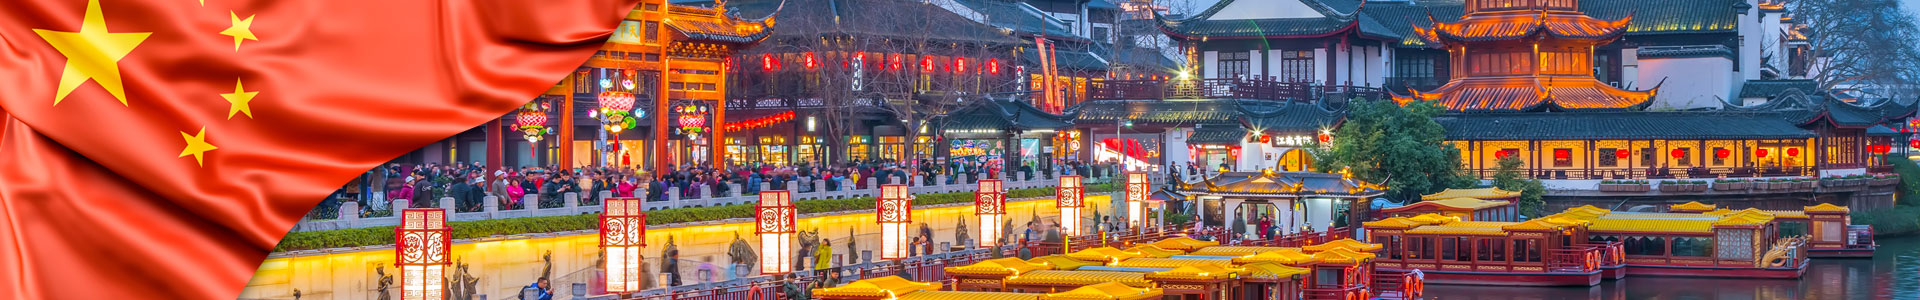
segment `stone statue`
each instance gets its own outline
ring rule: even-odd
[[[384,266],[380,266],[375,269],[377,281],[376,281],[375,298],[379,300],[390,300],[391,298],[388,292],[391,288],[394,280],[393,276],[384,272]]]
[[[670,235],[668,239],[667,244],[663,250],[662,256],[664,260],[662,264],[661,272],[669,275],[665,286],[678,286],[682,285],[682,281],[680,273],[678,250],[673,237]]]
[[[472,300],[478,293],[477,287],[478,278],[473,276],[468,272],[469,268],[468,264],[456,260],[456,267],[455,271],[447,281],[448,286],[448,299],[453,300]]]
[[[977,243],[970,243],[971,237],[965,216],[960,216],[959,219],[955,234],[955,243],[964,247],[971,248],[972,245],[977,245]]]
[[[857,237],[852,228],[849,228],[849,236],[847,244],[847,265],[853,265],[858,263],[859,254],[857,246],[856,247]]]
[[[728,250],[729,264],[726,269],[727,274],[726,278],[730,279],[741,275],[737,268],[745,268],[751,271],[757,263],[759,258],[749,243],[740,237],[736,231],[733,242],[730,245]]]
[[[549,278],[553,278],[552,274],[553,264],[552,258],[552,254],[551,250],[547,250],[542,256],[542,260],[544,265],[541,273],[541,277]]]
[[[809,262],[813,262],[811,254],[815,252],[820,244],[819,229],[815,229],[811,231],[798,231],[796,235],[797,239],[797,244],[793,270],[808,270]]]

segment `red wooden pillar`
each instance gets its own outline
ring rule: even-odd
[[[499,118],[494,118],[485,124],[482,131],[485,136],[487,156],[485,163],[488,168],[501,168],[504,164],[503,160],[504,158],[505,147],[503,147],[503,124]],[[489,182],[499,179],[493,176],[491,172],[485,172],[480,172],[489,178]]]

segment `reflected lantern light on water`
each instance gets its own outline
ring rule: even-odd
[[[792,244],[796,225],[797,211],[791,200],[790,191],[780,191],[762,191],[759,195],[759,201],[755,207],[756,231],[761,240],[760,262],[763,275],[773,275],[791,273],[792,255],[794,251]]]
[[[882,191],[876,201],[876,223],[882,227],[882,259],[903,259],[908,257],[908,251],[911,246],[907,237],[908,226],[911,222],[912,199],[908,194],[906,185],[889,184],[880,186]]]
[[[998,180],[987,179],[978,181],[978,190],[976,191],[975,212],[979,222],[978,227],[980,231],[978,237],[979,245],[985,247],[998,246],[997,238],[1002,236],[1001,220],[1006,211],[1005,198],[1002,182]]]
[[[603,203],[603,211],[599,219],[600,246],[606,255],[605,270],[605,286],[609,293],[622,294],[635,292],[641,290],[642,270],[642,256],[641,251],[645,246],[646,215],[643,211],[643,202],[641,198],[608,198]]]
[[[400,283],[402,300],[439,300],[445,297],[445,286],[446,270],[451,264],[450,253],[452,244],[450,230],[446,225],[446,211],[438,208],[422,208],[402,210],[402,224],[395,228],[395,266],[401,269]]]
[[[1060,212],[1060,221],[1063,233],[1070,236],[1079,235],[1081,227],[1080,211],[1084,204],[1083,197],[1084,187],[1082,177],[1076,175],[1059,177],[1059,183],[1056,189],[1056,206]]]

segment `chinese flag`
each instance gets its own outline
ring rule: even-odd
[[[295,1],[233,0],[15,0],[0,4],[0,145],[0,299],[234,299],[267,253],[306,211],[350,179],[398,155],[501,116],[551,87],[595,52],[637,0],[317,0]]]

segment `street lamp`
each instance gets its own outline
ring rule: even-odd
[[[911,214],[912,204],[905,185],[890,184],[881,186],[881,193],[877,200],[876,222],[882,227],[882,259],[901,259],[909,257],[908,252],[911,246],[907,237],[907,228],[911,220]]]
[[[1144,227],[1144,203],[1148,197],[1149,189],[1148,174],[1143,172],[1126,172],[1126,198],[1127,210],[1130,225],[1137,228]]]
[[[796,225],[796,209],[791,200],[790,191],[779,190],[777,191],[761,191],[755,210],[757,228],[756,232],[761,238],[761,275],[777,275],[790,273],[792,266],[792,238]]]
[[[642,268],[641,250],[645,247],[646,214],[642,212],[643,202],[641,198],[609,198],[603,204],[604,209],[599,218],[600,246],[606,254],[605,273],[605,285],[609,293],[620,294],[632,293],[641,290]]]
[[[1084,205],[1083,196],[1084,189],[1083,178],[1077,175],[1059,176],[1059,183],[1056,189],[1056,206],[1059,210],[1063,232],[1069,236],[1079,235],[1081,227],[1080,211]]]
[[[1000,180],[989,179],[978,181],[978,189],[975,202],[976,214],[980,224],[979,245],[983,247],[990,247],[997,246],[999,238],[1003,229],[1000,225],[1006,209],[1003,186]]]
[[[419,208],[402,210],[402,225],[395,228],[395,265],[401,269],[400,285],[402,289],[401,300],[439,300],[445,298],[445,288],[444,281],[446,270],[451,264],[450,255],[451,239],[450,230],[446,225],[445,210],[437,208]]]

